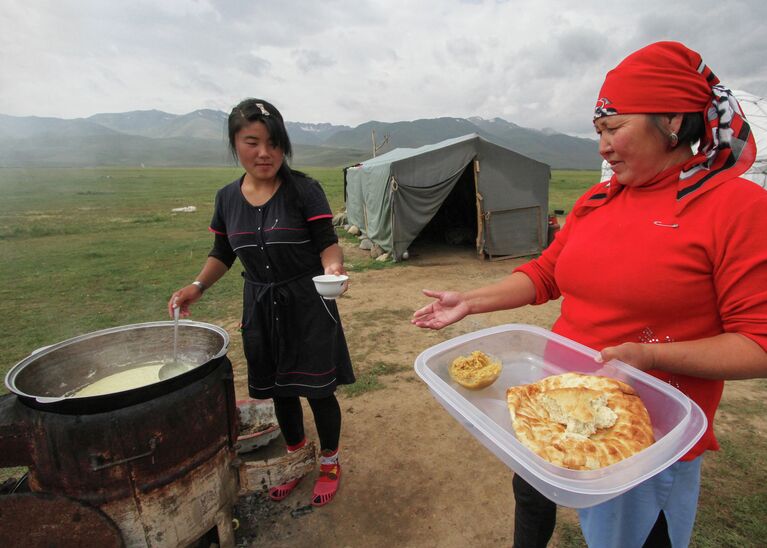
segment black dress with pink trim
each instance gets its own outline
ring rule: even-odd
[[[296,396],[320,398],[333,394],[337,385],[354,383],[355,379],[336,301],[323,299],[316,291],[311,277],[323,273],[318,247],[328,245],[313,241],[310,222],[332,218],[332,212],[319,182],[294,172],[265,204],[253,207],[241,193],[242,177],[219,190],[216,196],[215,209],[210,228],[215,234],[226,237],[216,239],[232,248],[226,252],[239,258],[244,270],[242,329],[243,346],[248,365],[248,384],[250,397],[257,398]],[[212,256],[221,257],[220,249]]]

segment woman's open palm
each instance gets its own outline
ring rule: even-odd
[[[439,329],[463,319],[468,313],[468,306],[463,299],[462,295],[458,292],[446,291],[442,292],[424,289],[423,294],[436,300],[414,312],[411,322],[415,325],[422,328]]]

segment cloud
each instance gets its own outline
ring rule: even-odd
[[[335,62],[330,56],[319,51],[305,50],[296,50],[292,54],[298,68],[303,72],[307,72],[315,70],[319,70],[333,66]]]
[[[456,61],[461,65],[468,67],[472,67],[479,62],[482,51],[481,46],[471,39],[462,37],[452,38],[446,40],[445,48],[449,59]]]
[[[767,36],[762,29],[767,7],[762,0],[678,2],[646,0],[639,4],[615,2],[606,9],[603,1],[527,0],[504,2],[489,0],[387,0],[304,0],[264,3],[241,0],[186,0],[114,2],[95,0],[39,0],[27,3],[11,2],[0,14],[0,49],[4,69],[0,73],[0,114],[71,117],[152,108],[180,114],[204,107],[227,111],[245,96],[269,97],[290,120],[356,125],[372,119],[392,122],[426,117],[459,116],[503,117],[522,126],[582,134],[592,132],[590,114],[604,74],[632,51],[656,40],[677,39],[697,50],[727,86],[767,94]]]
[[[267,59],[259,56],[253,53],[248,53],[246,54],[238,55],[236,58],[236,64],[240,70],[250,75],[257,76],[263,76],[267,75],[273,64]]]

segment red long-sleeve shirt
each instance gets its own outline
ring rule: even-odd
[[[749,337],[767,351],[767,192],[750,181],[737,178],[699,189],[678,201],[678,169],[667,172],[661,179],[647,186],[606,188],[601,182],[580,198],[555,240],[540,257],[516,269],[531,277],[536,289],[536,305],[562,296],[561,313],[552,330],[596,350],[626,342],[658,343],[694,340],[731,332]],[[725,382],[657,371],[648,372],[680,389],[698,404],[708,417],[708,428],[702,438],[682,460],[691,460],[708,449],[719,449],[713,430],[713,420]]]

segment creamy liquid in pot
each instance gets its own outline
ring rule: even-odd
[[[168,362],[155,361],[124,371],[119,372],[101,379],[71,394],[74,397],[83,397],[103,395],[120,392],[148,385],[159,382],[159,369]],[[190,363],[178,362],[185,368],[180,370],[179,374],[192,369],[196,366]]]

